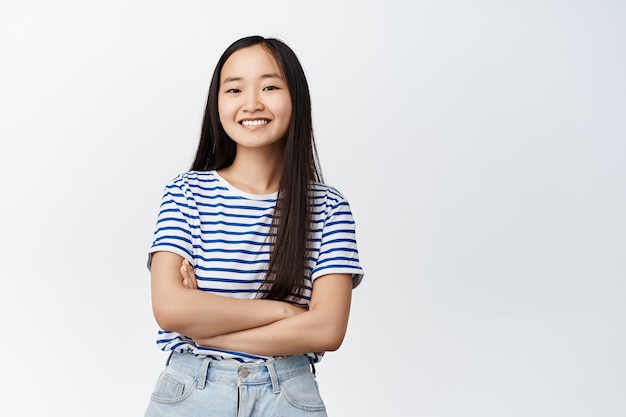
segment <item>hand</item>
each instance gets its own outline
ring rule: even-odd
[[[183,284],[185,288],[192,289],[198,289],[197,280],[193,268],[189,262],[185,258],[181,265],[180,270],[183,280]]]

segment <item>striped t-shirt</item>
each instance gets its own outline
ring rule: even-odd
[[[165,188],[148,261],[149,268],[152,253],[159,251],[171,251],[187,259],[194,267],[199,289],[224,296],[253,299],[258,297],[257,292],[267,271],[270,249],[270,244],[267,237],[275,207],[277,193],[266,195],[254,195],[243,192],[233,187],[215,171],[191,171],[175,177]],[[359,261],[353,216],[347,201],[335,188],[319,183],[312,183],[311,190],[313,198],[311,236],[308,242],[309,254],[306,276],[306,289],[296,303],[301,306],[309,306],[312,283],[318,277],[332,273],[351,274],[354,288],[360,284],[363,274]],[[163,329],[158,332],[157,343],[163,351],[189,352],[201,357],[209,356],[215,359],[234,359],[244,362],[261,362],[270,358],[243,353],[219,350],[196,345],[192,339],[178,333]],[[317,362],[322,358],[319,354],[311,353],[311,357]]]

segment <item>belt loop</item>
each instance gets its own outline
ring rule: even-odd
[[[170,363],[173,355],[174,354],[174,350],[171,350],[167,358],[165,366],[169,366]]]
[[[274,394],[276,394],[280,393],[280,391],[279,380],[274,366],[274,362],[275,361],[271,360],[265,363],[270,375]]]
[[[208,369],[210,364],[212,360],[210,357],[207,357],[203,359],[198,377],[198,381],[197,388],[201,390],[205,388],[208,373]]]
[[[315,377],[316,374],[316,370],[313,358],[309,356],[308,357],[311,367],[312,372]]]

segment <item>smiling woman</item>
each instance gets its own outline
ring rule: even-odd
[[[282,158],[284,142],[291,119],[292,104],[288,85],[277,62],[266,48],[260,45],[255,45],[237,51],[231,55],[222,68],[220,79],[220,89],[218,103],[219,118],[225,132],[237,145],[237,157],[231,166],[223,169],[220,173],[234,185],[248,188],[250,184],[242,183],[235,174],[241,165],[246,166],[260,157],[259,163],[265,164],[268,158]],[[271,184],[264,184],[261,190],[248,190],[261,194],[278,191],[278,177],[281,173],[277,171]],[[274,163],[279,168],[281,163]]]
[[[353,290],[363,277],[358,254],[354,222],[348,202],[338,190],[322,182],[312,130],[310,98],[305,75],[293,51],[281,41],[254,36],[237,40],[222,55],[213,74],[199,147],[191,170],[176,177],[166,186],[149,257],[153,311],[160,329],[156,343],[172,354],[153,391],[145,416],[255,416],[278,415],[323,417],[327,414],[315,380],[314,365],[322,359],[324,352],[339,349],[346,332]]]

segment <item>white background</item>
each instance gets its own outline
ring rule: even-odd
[[[191,165],[211,75],[219,54],[235,39],[252,34],[281,37],[296,51],[309,77],[317,139],[326,181],[345,193],[354,210],[365,279],[355,292],[351,322],[344,345],[318,365],[319,382],[331,416],[430,416],[435,417],[626,416],[626,140],[626,5],[619,1],[317,1],[302,3],[291,1],[1,1],[0,6],[0,278],[1,383],[0,415],[141,416],[165,357],[154,342],[156,327],[151,314],[146,257],[164,184]]]

